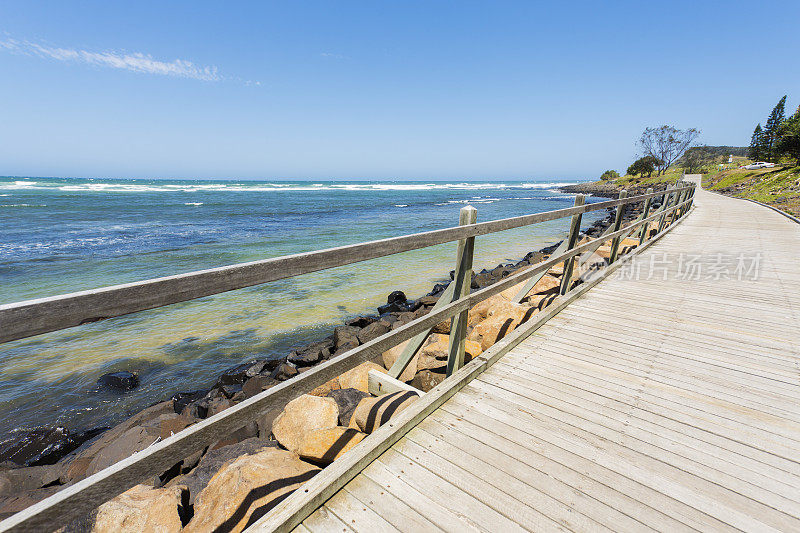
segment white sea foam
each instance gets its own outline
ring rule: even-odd
[[[437,190],[493,190],[524,189],[553,189],[557,187],[575,183],[571,182],[490,183],[471,183],[467,182],[447,183],[398,183],[394,182],[354,183],[271,183],[255,182],[251,184],[239,182],[225,183],[214,182],[176,183],[155,183],[152,179],[145,182],[137,181],[99,181],[87,180],[83,182],[62,180],[50,182],[39,182],[31,180],[17,180],[5,182],[0,181],[0,190],[58,190],[68,192],[196,192],[204,191],[261,192],[306,191],[331,190],[340,191],[414,191]],[[482,198],[476,195],[475,200]]]
[[[203,202],[187,202],[183,204],[187,206],[199,206],[203,205]]]
[[[408,204],[395,204],[394,206],[399,208],[403,208],[408,207]]]

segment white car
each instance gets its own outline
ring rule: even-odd
[[[764,168],[771,168],[775,166],[775,164],[774,163],[764,162],[757,162],[745,166],[741,168],[743,168],[748,170],[752,170]]]

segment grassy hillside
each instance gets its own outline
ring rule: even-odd
[[[769,169],[747,170],[733,169],[710,173],[703,176],[703,186],[710,190],[737,197],[752,199],[778,208],[795,216],[800,216],[800,167],[777,166]]]

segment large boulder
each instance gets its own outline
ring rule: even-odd
[[[305,433],[318,429],[337,426],[339,413],[336,401],[332,398],[314,396],[305,394],[288,403],[283,410],[274,420],[272,426],[272,432],[279,443],[290,451],[297,452]]]
[[[349,388],[353,388],[365,392],[369,392],[368,387],[368,372],[371,370],[386,373],[386,369],[376,363],[370,362],[365,362],[346,372],[340,375],[338,380],[342,389]]]
[[[333,398],[337,403],[339,414],[339,425],[344,426],[348,426],[352,417],[353,412],[361,400],[371,395],[353,388],[342,389],[331,390],[326,396]]]
[[[170,398],[173,403],[173,409],[176,414],[181,414],[188,405],[205,397],[209,392],[209,390],[201,390],[180,392],[176,393]]]
[[[311,366],[330,357],[333,352],[335,347],[333,337],[322,340],[297,349],[290,354],[287,359],[290,362],[299,367]]]
[[[14,468],[9,468],[0,466],[0,498],[4,498],[21,492],[41,488],[53,484],[58,483],[63,471],[63,465],[57,464],[55,465],[48,465]]]
[[[398,391],[398,392],[377,397],[369,397],[362,400],[357,407],[353,415],[353,425],[357,426],[359,430],[366,433],[370,433],[374,431],[379,427],[389,421],[391,417],[405,409],[420,397],[417,393],[410,391]]]
[[[506,303],[508,300],[501,295],[503,294],[497,294],[478,303],[471,308],[468,313],[468,326],[471,327],[486,318],[489,312],[492,307]]]
[[[183,506],[183,487],[175,486],[168,488],[154,488],[143,485],[137,485],[127,491],[99,506],[92,531],[94,533],[169,533],[181,531],[182,526],[181,513]]]
[[[65,427],[56,427],[52,428],[40,428],[12,438],[0,445],[0,462],[8,461],[23,466],[53,465],[63,457],[79,447],[84,443],[105,431],[108,428],[98,428],[74,434],[70,433]]]
[[[351,326],[341,326],[334,329],[335,354],[339,354],[357,347],[361,343],[358,339],[358,334],[361,330],[358,328]]]
[[[138,387],[140,382],[137,374],[127,371],[122,371],[118,372],[108,373],[98,377],[97,384],[99,388],[119,392],[123,392],[132,390]]]
[[[267,361],[263,360],[257,360],[241,364],[227,370],[219,377],[217,385],[241,385],[249,379],[261,373],[267,365]]]
[[[269,376],[259,375],[249,379],[244,383],[242,388],[245,398],[250,398],[279,383],[279,381]]]
[[[365,438],[366,434],[350,427],[336,426],[338,427],[319,429],[305,434],[299,448],[298,453],[301,458],[318,464],[325,465],[329,464],[345,453]]]
[[[410,339],[400,343],[386,351],[382,355],[383,366],[390,370],[410,342]],[[417,360],[419,356],[419,352],[418,351],[398,378],[401,381],[407,382],[412,379],[417,371]]]
[[[410,383],[413,387],[422,391],[427,392],[442,382],[446,377],[445,373],[432,372],[431,370],[422,370],[416,374]]]
[[[194,504],[194,516],[185,529],[185,533],[193,533],[221,531],[233,533],[240,532],[255,522],[318,472],[319,468],[303,461],[294,453],[273,448],[233,460],[215,475],[197,497]]]
[[[250,438],[235,444],[209,450],[202,458],[196,467],[187,474],[173,481],[179,484],[185,485],[189,492],[189,503],[193,504],[196,497],[205,487],[214,475],[225,465],[240,457],[257,453],[265,449],[278,447],[276,442],[255,438]]]
[[[358,340],[362,344],[366,343],[390,331],[391,325],[381,320],[373,323],[360,330],[357,336]]]
[[[528,307],[508,302],[497,304],[488,310],[486,319],[485,319],[474,326],[468,338],[469,341],[473,341],[480,344],[482,350],[486,350],[496,342],[504,337],[522,323],[526,321],[531,315],[538,311],[536,308]]]
[[[295,366],[287,362],[282,362],[271,372],[270,377],[278,381],[285,381],[294,377],[299,373]]]
[[[525,296],[528,296],[536,294],[542,294],[556,292],[560,286],[560,280],[553,275],[549,274],[545,274]],[[527,280],[501,292],[502,297],[507,300],[511,300],[517,296],[527,282]]]

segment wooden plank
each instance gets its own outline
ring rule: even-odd
[[[567,250],[571,250],[577,245],[582,217],[582,213],[574,214],[571,220],[570,228],[567,240]],[[560,294],[565,295],[571,288],[571,280],[573,271],[574,259],[571,257],[564,261],[563,268],[563,272],[561,281]],[[578,194],[575,198],[574,203],[575,207],[583,206],[585,199],[584,195]],[[615,231],[619,230],[618,226]]]
[[[617,206],[613,228],[615,232],[619,230],[623,219],[625,208],[625,204]],[[616,261],[619,250],[620,238],[618,237],[612,240],[611,250],[610,252],[609,263],[612,264]],[[619,194],[619,198],[622,199],[626,198],[628,193],[624,188]],[[646,224],[641,227],[646,228]]]
[[[368,371],[368,389],[369,393],[375,396],[379,396],[401,391],[408,391],[415,392],[421,396],[425,393],[408,384],[392,377],[385,373],[374,370]]]
[[[454,274],[454,299],[459,299],[468,296],[471,290],[472,268],[474,249],[474,237],[458,241],[456,260],[456,266]],[[464,310],[451,318],[451,325],[449,339],[449,348],[446,375],[450,376],[464,365],[465,351],[467,330],[468,310]],[[465,226],[475,224],[477,220],[477,210],[469,205],[460,210],[459,226]]]

